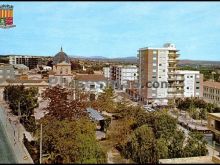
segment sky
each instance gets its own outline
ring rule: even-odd
[[[42,55],[53,56],[60,51],[61,45],[66,53],[71,56],[101,56],[111,58],[137,56],[138,49],[144,47],[162,47],[165,42],[173,43],[180,52],[180,59],[205,60],[220,61],[220,2],[139,2],[46,2],[7,2],[1,1],[0,5],[5,4],[14,5],[14,20],[15,28],[7,29],[0,29],[0,54],[5,55],[9,54],[30,55]]]

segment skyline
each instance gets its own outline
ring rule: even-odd
[[[218,47],[220,34],[219,30],[220,24],[218,21],[220,6],[220,2],[175,2],[1,2],[0,5],[5,4],[9,4],[14,5],[14,22],[17,27],[10,29],[0,29],[0,39],[1,47],[5,48],[0,50],[0,54],[5,55],[9,54],[30,55],[38,55],[53,56],[59,51],[61,46],[68,55],[73,56],[101,56],[109,58],[126,57],[136,57],[138,49],[144,47],[162,47],[164,43],[170,42],[175,44],[180,53],[180,59],[201,60],[208,60],[210,61],[219,60],[220,49]]]

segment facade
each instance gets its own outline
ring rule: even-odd
[[[18,64],[23,64],[30,68],[31,69],[37,68],[38,63],[41,59],[41,57],[27,56],[9,56],[9,64],[13,64],[11,65]]]
[[[138,69],[139,77],[139,94],[141,98],[145,100],[149,100],[162,103],[167,103],[168,99],[195,96],[199,96],[197,86],[201,83],[196,84],[198,77],[199,72],[183,71],[177,71],[177,66],[179,54],[179,50],[176,49],[175,45],[170,43],[166,43],[162,48],[152,48],[148,47],[139,49],[138,51],[138,55],[139,71]],[[194,78],[190,79],[192,75]],[[194,92],[194,86],[196,90]],[[187,77],[190,76],[190,78]]]
[[[214,140],[218,143],[220,143],[220,113],[209,113],[208,116],[208,123],[207,127],[212,131],[213,135],[213,140]]]
[[[50,86],[54,86],[59,85],[63,87],[69,87],[69,85],[73,79],[73,76],[71,72],[71,67],[70,60],[66,53],[64,52],[63,51],[61,47],[61,51],[54,56],[53,61],[53,69],[51,73],[50,71],[49,78],[49,82]]]
[[[96,99],[99,93],[103,92],[103,90],[107,85],[107,80],[103,75],[89,74],[77,74],[75,78],[77,86],[76,88],[79,88],[83,90],[83,91],[90,92],[90,99],[92,100]]]
[[[183,85],[184,87],[184,97],[202,97],[202,91],[203,75],[198,71],[179,70],[177,71],[177,75],[180,74],[178,75],[183,75],[184,77]]]
[[[0,63],[0,82],[1,82],[7,79],[14,79],[15,77],[15,71],[12,65],[8,64]]]
[[[216,105],[220,106],[220,83],[218,82],[207,81],[203,82],[203,98],[206,102],[213,103],[218,104]]]
[[[48,86],[48,82],[43,80],[25,80],[11,79],[7,79],[0,83],[0,100],[3,100],[3,92],[5,87],[9,85],[24,85],[26,87],[38,87],[39,91],[38,90],[40,96],[41,94]]]
[[[122,90],[124,90],[124,91],[129,87],[128,82],[129,81],[136,81],[138,78],[138,70],[137,66],[133,65],[127,65],[121,66],[123,65],[120,65],[116,66],[111,66],[110,69],[110,81],[112,81],[114,88]]]
[[[104,77],[107,77],[105,78],[110,79],[110,67],[103,67],[103,71]]]

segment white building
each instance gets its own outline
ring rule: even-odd
[[[108,80],[110,77],[110,67],[103,67],[103,71],[104,77],[106,77]]]
[[[117,66],[111,66],[110,71],[110,79],[112,82],[114,86],[114,88],[120,89],[122,90],[126,90],[127,87],[128,89],[128,81],[136,81],[138,78],[138,70],[137,66],[133,65],[129,65],[121,66],[123,65],[119,65]]]
[[[200,82],[203,81],[199,79],[199,72],[189,71],[177,71],[177,67],[179,54],[179,50],[175,46],[174,44],[168,43],[164,44],[162,48],[155,48],[147,47],[138,49],[139,67],[139,72],[138,70],[139,78],[139,95],[142,100],[156,102],[166,103],[167,99],[187,97],[195,97],[200,95],[199,88]]]
[[[178,69],[177,74],[183,74],[184,76],[184,97],[202,97],[202,93],[201,91],[203,79],[203,75],[198,71],[179,70]]]
[[[90,99],[92,100],[96,99],[99,94],[99,93],[103,92],[103,90],[107,85],[107,80],[103,75],[89,74],[77,74],[75,78],[77,86],[77,88],[79,88],[85,91],[90,93]]]

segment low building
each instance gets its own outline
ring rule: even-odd
[[[219,107],[220,105],[220,83],[218,82],[209,81],[205,81],[204,83],[203,81],[203,99],[207,102],[217,104]]]
[[[18,75],[27,75],[29,70],[29,69],[26,65],[22,64],[14,64],[13,66],[15,70],[15,74]]]
[[[39,92],[39,96],[41,95],[44,90],[48,87],[48,82],[43,80],[25,80],[11,79],[7,79],[0,83],[0,100],[3,100],[3,92],[5,87],[9,85],[23,85],[28,88],[29,87],[38,87],[39,91],[37,92]]]
[[[15,71],[12,65],[8,64],[0,63],[0,83],[7,79],[14,79],[15,77]]]
[[[213,135],[213,140],[214,140],[218,143],[220,143],[220,113],[209,113],[208,116],[208,123],[207,127],[212,131]]]
[[[90,100],[92,100],[96,99],[99,93],[103,92],[103,90],[107,85],[107,80],[103,75],[89,74],[80,74],[76,75],[75,79],[77,82],[77,87],[85,91],[90,93]]]
[[[219,164],[220,160],[218,156],[199,156],[197,157],[191,157],[181,158],[165,159],[159,159],[159,164]]]

